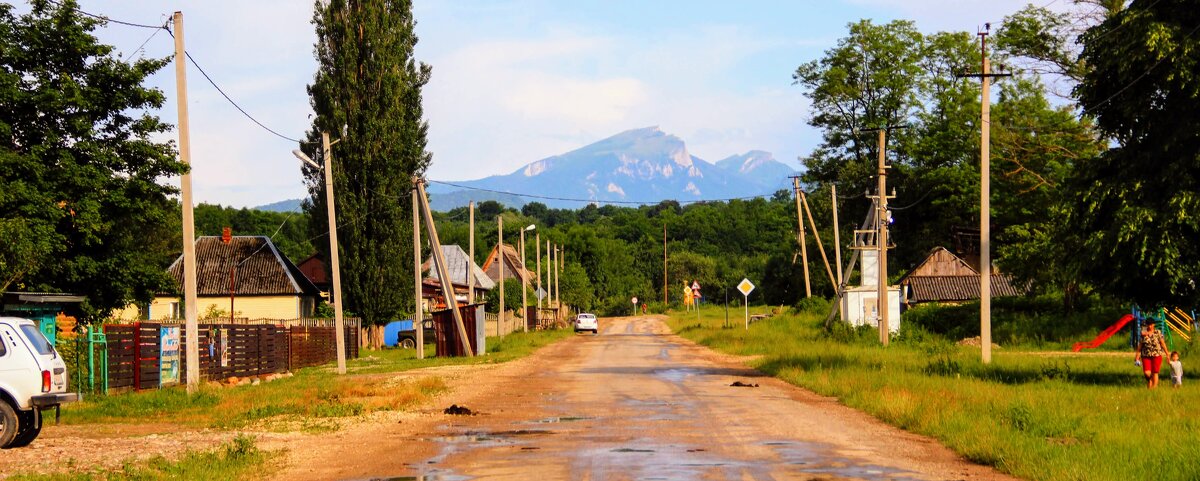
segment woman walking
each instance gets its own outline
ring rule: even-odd
[[[1134,361],[1140,361],[1149,390],[1157,387],[1159,380],[1159,374],[1163,360],[1163,356],[1167,355],[1168,350],[1165,340],[1161,332],[1157,330],[1155,324],[1151,320],[1143,330]]]

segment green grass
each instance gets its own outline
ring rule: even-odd
[[[47,474],[17,474],[7,479],[15,481],[108,481],[125,480],[146,481],[192,479],[259,479],[270,470],[262,469],[272,463],[272,453],[261,451],[249,436],[238,436],[229,443],[213,450],[189,452],[179,459],[173,460],[157,457],[141,462],[128,461],[118,469],[97,469]]]
[[[1171,389],[1167,378],[1158,391],[1147,390],[1131,355],[1049,355],[1045,353],[996,350],[991,365],[981,364],[978,348],[960,347],[927,332],[901,333],[887,349],[879,346],[876,330],[842,328],[826,334],[820,327],[822,316],[801,313],[776,316],[743,329],[741,313],[731,313],[734,328],[723,328],[724,310],[703,309],[699,323],[694,313],[672,313],[670,324],[674,331],[701,344],[734,354],[762,356],[749,362],[753,367],[786,381],[832,397],[898,427],[934,437],[967,458],[1026,479],[1049,480],[1195,479],[1200,470],[1200,392],[1190,378],[1181,389]],[[1184,357],[1185,373],[1190,361]]]
[[[61,422],[68,424],[116,423],[173,424],[196,428],[238,429],[261,420],[294,417],[304,431],[336,429],[335,425],[319,422],[323,419],[356,416],[371,411],[404,409],[446,389],[444,383],[436,376],[405,378],[387,375],[424,367],[504,362],[528,355],[538,348],[571,335],[569,329],[510,334],[503,338],[488,338],[488,355],[471,358],[439,358],[415,359],[415,350],[388,349],[376,351],[362,351],[360,358],[347,361],[348,376],[336,376],[330,365],[303,369],[293,376],[251,386],[227,387],[201,386],[198,392],[190,396],[180,387],[121,394],[89,396],[85,401],[64,406]],[[427,346],[426,352],[432,356],[433,346]]]

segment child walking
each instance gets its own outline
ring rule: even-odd
[[[1171,371],[1172,385],[1175,388],[1180,388],[1182,381],[1182,365],[1177,351],[1170,352],[1170,359],[1169,363]]]

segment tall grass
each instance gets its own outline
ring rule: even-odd
[[[741,328],[723,328],[724,311],[702,310],[700,323],[693,313],[672,315],[670,324],[676,332],[703,345],[734,354],[759,355],[751,364],[766,373],[825,395],[836,397],[843,403],[906,430],[932,436],[969,459],[1024,478],[1046,480],[1200,479],[1200,393],[1191,382],[1180,389],[1171,389],[1166,381],[1159,390],[1148,391],[1131,356],[1093,355],[1053,355],[996,351],[992,364],[981,364],[978,348],[961,347],[926,331],[902,332],[887,349],[879,346],[876,330],[841,328],[827,334],[816,314],[785,314]]]

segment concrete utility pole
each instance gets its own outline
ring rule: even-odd
[[[497,327],[496,336],[501,336],[502,325],[504,324],[505,298],[504,293],[504,269],[503,238],[503,219],[502,215],[497,215],[498,229],[498,243],[496,249],[496,261],[498,264],[498,276],[499,308],[499,312],[497,318]]]
[[[467,304],[474,304],[475,300],[474,291],[474,278],[472,266],[474,263],[475,247],[474,236],[475,232],[474,219],[474,212],[475,208],[474,201],[469,201],[469,262],[467,268],[467,283],[468,287],[467,296]]]
[[[831,184],[831,202],[833,217],[835,249],[835,261],[837,273],[837,283],[835,287],[835,296],[839,301],[838,306],[839,316],[842,310],[840,299],[844,281],[842,267],[842,262],[840,248],[840,228],[838,218],[838,200],[836,190],[836,184]]]
[[[663,226],[663,250],[664,260],[663,264],[664,274],[663,282],[664,306],[669,305],[668,290],[667,261],[667,238],[666,225],[664,221]]]
[[[181,177],[183,267],[183,279],[185,314],[185,354],[187,391],[192,394],[198,389],[200,378],[197,297],[197,266],[196,261],[193,205],[191,181],[191,169]],[[179,152],[181,162],[190,166],[190,136],[188,110],[183,18],[182,12],[175,11],[173,18],[175,45],[175,63],[177,87],[177,101],[179,141]]]
[[[562,246],[556,246],[555,255],[556,262],[555,265],[555,298],[557,302],[557,306],[561,309],[561,293],[559,279],[560,281],[560,269],[562,258]]]
[[[454,295],[452,283],[448,282],[450,278],[449,270],[443,253],[440,247],[440,241],[428,202],[428,198],[425,192],[423,178],[415,180],[422,212],[426,223],[430,242],[432,246],[434,266],[437,270],[444,301],[452,313],[463,349],[468,357],[473,357],[474,355],[461,313]]]
[[[418,192],[415,187],[412,191],[413,237],[414,283],[415,306],[413,320],[416,337],[416,351],[417,359],[424,359],[423,319],[422,272],[421,266],[422,262],[420,251],[420,221]]]
[[[801,249],[802,260],[805,284],[806,297],[811,297],[811,288],[808,264],[805,235],[805,228],[802,215],[801,202],[801,193],[798,176],[792,176],[796,206],[798,225],[798,235],[797,239]]]
[[[551,251],[551,245],[549,240],[546,241],[546,285],[545,289],[546,291],[547,301],[546,305],[548,309],[553,307],[553,287],[551,271],[552,272],[551,262],[552,258]]]
[[[995,74],[990,72],[990,62],[987,56],[986,40],[990,30],[990,23],[985,25],[985,31],[977,33],[981,41],[981,52],[982,72],[978,74],[962,74],[957,77],[981,78],[981,145],[980,242],[980,312],[981,334],[981,358],[985,364],[991,362],[991,273],[990,250],[990,78],[995,77],[1006,77],[1012,75],[1003,73]]]
[[[346,374],[346,357],[342,294],[341,290],[339,257],[333,181],[331,147],[329,136],[327,132],[322,132],[323,157],[327,203],[327,213],[329,228],[330,252],[335,314],[335,337],[337,357],[337,374]]]
[[[520,273],[522,281],[522,306],[521,315],[523,332],[528,332],[528,305],[527,300],[528,280],[527,275],[528,271],[527,266],[527,257],[525,249],[525,232],[534,229],[536,225],[531,225],[520,230],[520,235],[521,267],[522,271]]]
[[[535,233],[536,277],[536,282],[537,290],[542,291],[541,265],[541,251],[540,232]],[[538,308],[539,310],[543,307],[542,300],[545,295],[543,290],[542,296],[538,297]],[[540,310],[538,315],[540,316]]]

